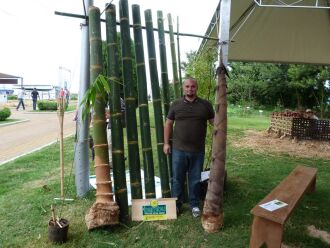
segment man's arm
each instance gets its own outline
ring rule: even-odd
[[[172,130],[174,121],[169,119],[166,119],[165,125],[164,128],[164,141],[163,150],[165,154],[169,154],[171,152],[171,148],[169,143]]]

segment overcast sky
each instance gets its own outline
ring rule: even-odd
[[[83,14],[83,0],[0,0],[0,28],[1,32],[0,47],[0,72],[17,76],[24,77],[24,84],[46,84],[57,85],[65,78],[71,81],[71,92],[78,92],[79,81],[81,36],[80,27],[81,20],[73,18],[54,15],[55,11]],[[140,4],[142,24],[144,26],[144,9],[152,9],[154,27],[157,27],[157,10],[163,10],[163,16],[167,18],[167,13],[171,13],[174,20],[174,27],[176,32],[176,17],[179,16],[180,32],[204,35],[219,0],[194,1],[190,0],[128,0],[131,12],[131,4]],[[198,49],[201,39],[188,37],[180,37],[180,45],[182,60],[186,59],[184,53]],[[94,5],[103,10],[105,5],[109,1],[99,0],[94,0]],[[169,38],[166,34],[167,50],[169,54]],[[168,68],[171,69],[171,59],[168,54]],[[164,26],[168,31],[168,23],[165,18]],[[114,4],[118,7],[119,0],[113,0]],[[158,50],[158,40],[156,39],[156,49]],[[172,78],[171,72],[168,78]],[[104,24],[101,29],[105,30]],[[130,23],[132,19],[130,12]],[[158,34],[154,34],[157,39]]]

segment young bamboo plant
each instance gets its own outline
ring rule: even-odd
[[[90,29],[89,27],[91,61],[90,62],[90,75],[92,84],[89,90],[87,91],[82,104],[85,104],[85,115],[89,114],[91,105],[93,106],[93,124],[94,128],[93,133],[95,156],[96,192],[96,201],[86,214],[85,219],[88,229],[93,229],[102,226],[113,225],[119,223],[119,208],[113,197],[108,151],[105,114],[105,94],[110,92],[110,89],[107,80],[101,76],[102,68],[102,47],[100,25],[100,10],[92,5],[89,9],[89,19]]]

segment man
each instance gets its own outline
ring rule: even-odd
[[[174,101],[170,108],[164,128],[164,143],[163,150],[166,155],[172,152],[172,169],[173,173],[172,190],[172,197],[177,197],[177,212],[179,212],[183,202],[184,182],[186,174],[188,171],[189,191],[189,203],[193,217],[199,217],[201,213],[199,208],[200,200],[200,182],[202,169],[204,160],[205,140],[207,128],[207,121],[213,125],[214,113],[212,105],[207,101],[198,97],[197,94],[198,87],[196,79],[192,78],[187,78],[183,85],[184,97]],[[172,151],[169,143],[174,121],[175,123],[173,137],[173,146]]]
[[[33,102],[33,110],[36,110],[37,101],[38,97],[40,99],[39,93],[38,92],[36,88],[35,87],[31,93],[31,95]]]
[[[18,110],[22,104],[23,111],[24,109],[25,111],[24,99],[25,91],[24,93],[24,88],[22,88],[18,90],[18,94],[17,96],[18,100],[18,104],[16,108],[16,110]]]

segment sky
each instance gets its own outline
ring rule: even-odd
[[[0,0],[0,28],[1,32],[0,47],[0,72],[7,74],[23,77],[23,84],[50,85],[59,85],[65,81],[69,82],[71,92],[79,92],[81,35],[80,24],[83,20],[53,14],[57,11],[84,15],[83,0]],[[219,0],[205,0],[204,2],[189,0],[129,0],[130,18],[132,24],[131,5],[136,4],[140,5],[142,25],[144,25],[144,10],[152,9],[154,27],[157,27],[157,11],[162,9],[164,18],[171,12],[175,32],[177,27],[176,17],[179,16],[179,32],[204,35]],[[189,37],[180,37],[181,60],[184,61],[186,52],[197,50],[202,39]],[[165,35],[169,75],[169,79],[172,79],[169,35]],[[102,12],[107,1],[99,0],[94,0],[94,5],[99,7]],[[157,59],[159,62],[158,41],[158,34],[154,32],[157,54]],[[118,10],[119,0],[111,2],[117,6],[117,20],[119,15]],[[168,29],[167,17],[164,22],[165,31]],[[105,40],[105,27],[103,23],[101,27]],[[145,49],[147,45],[145,41],[144,45]],[[144,57],[147,58],[147,52]]]

